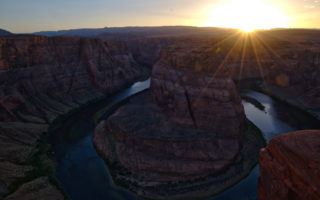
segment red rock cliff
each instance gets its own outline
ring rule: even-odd
[[[147,71],[138,65],[127,50],[124,44],[112,44],[107,41],[102,41],[98,39],[90,39],[71,37],[47,37],[27,35],[0,38],[0,200],[5,194],[12,193],[8,199],[24,196],[27,200],[29,196],[40,197],[50,191],[55,199],[64,198],[57,189],[44,177],[21,185],[26,175],[37,168],[30,163],[30,156],[37,151],[38,141],[43,133],[47,131],[48,126],[55,118],[83,105],[89,101],[117,91],[142,77],[147,75]],[[27,188],[35,188],[31,191]]]
[[[320,199],[320,130],[313,131],[301,131],[287,134],[273,139],[270,143],[267,148],[261,150],[260,157],[260,169],[259,194],[259,200],[316,200]]]
[[[73,105],[78,105],[86,99],[92,99],[107,93],[111,93],[125,86],[140,77],[145,71],[134,60],[128,52],[121,46],[110,46],[107,42],[103,42],[97,39],[67,38],[51,38],[36,36],[18,36],[14,37],[0,38],[0,69],[2,69],[0,76],[1,85],[0,92],[0,108],[1,112],[0,117],[1,121],[15,121],[19,120],[34,121],[50,121]],[[28,116],[33,116],[32,120]]]
[[[237,91],[234,83],[229,77],[223,76],[214,76],[215,70],[210,68],[211,73],[197,68],[200,65],[194,64],[202,60],[192,54],[179,52],[178,54],[172,54],[162,57],[154,67],[152,75],[152,83],[151,85],[155,101],[170,118],[177,123],[185,126],[207,130],[229,137],[241,138],[243,133],[243,126],[245,119],[244,109],[241,103],[241,99]],[[191,60],[196,60],[193,62],[182,62],[186,56]],[[178,60],[177,63],[169,61],[173,59]],[[217,67],[212,64],[215,69]]]

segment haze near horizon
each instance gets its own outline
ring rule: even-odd
[[[201,0],[197,1],[187,0],[165,0],[161,1],[139,0],[120,0],[116,1],[106,0],[96,0],[92,1],[84,0],[72,0],[68,1],[58,0],[54,1],[44,0],[26,0],[23,2],[16,0],[3,0],[0,4],[0,27],[7,30],[18,33],[29,33],[39,31],[44,31],[79,28],[115,27],[128,26],[142,26],[183,25],[187,26],[239,28],[245,31],[251,31],[257,29],[284,28],[320,28],[320,1],[316,0],[246,0],[241,1],[235,0]]]

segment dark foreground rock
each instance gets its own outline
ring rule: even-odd
[[[302,131],[291,133],[276,138],[271,141],[267,148],[261,150],[260,157],[260,172],[261,172],[259,184],[259,200],[298,200],[302,199],[309,200],[316,200],[320,199],[320,130],[311,130],[309,131]]]
[[[22,200],[20,199],[27,200],[43,199],[50,200],[55,200],[64,199],[64,197],[61,193],[56,187],[52,185],[48,179],[49,178],[41,177],[39,178],[34,180],[30,182],[24,184],[20,187],[18,188],[16,192],[12,194],[5,198],[5,200]]]
[[[110,165],[114,180],[119,184],[128,188],[137,194],[144,197],[155,199],[165,199],[170,198],[175,199],[204,197],[216,194],[231,186],[248,174],[257,162],[259,149],[264,146],[264,141],[260,135],[258,130],[251,125],[247,127],[246,132],[242,134],[244,143],[241,146],[236,138],[228,137],[224,137],[224,135],[204,130],[182,126],[174,122],[163,113],[158,105],[153,100],[150,93],[145,93],[133,98],[129,103],[122,107],[106,121],[101,122],[95,131],[94,140],[95,145],[100,154],[107,160]]]

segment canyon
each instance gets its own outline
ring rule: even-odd
[[[128,188],[140,196],[152,199],[181,199],[204,198],[219,193],[247,175],[256,164],[258,156],[257,152],[264,146],[264,141],[252,124],[246,122],[244,111],[240,97],[232,80],[227,77],[213,78],[202,73],[196,73],[193,66],[181,68],[163,63],[168,60],[159,60],[154,66],[151,78],[151,92],[138,95],[131,100],[112,115],[106,121],[102,121],[96,129],[94,136],[94,142],[98,151],[110,164],[114,179],[118,183]]]
[[[238,161],[247,158],[248,170],[244,174],[240,173],[238,179],[248,173],[258,160],[258,151],[264,144],[259,138],[247,135],[248,125],[237,89],[242,83],[249,81],[249,87],[254,88],[301,109],[320,120],[320,49],[319,30],[278,30],[262,31],[252,35],[240,33],[233,30],[186,28],[177,27],[170,28],[116,29],[104,32],[86,30],[85,36],[74,31],[68,35],[64,32],[54,33],[55,37],[36,35],[7,35],[0,38],[0,198],[9,199],[31,199],[36,196],[40,198],[64,199],[65,197],[54,175],[54,164],[50,157],[50,148],[45,140],[56,120],[87,105],[92,104],[123,89],[136,81],[152,77],[151,90],[135,96],[105,121],[101,122],[96,129],[94,138],[97,151],[110,163],[111,169],[120,168],[112,173],[116,180],[141,196],[161,197],[168,193],[178,198],[180,194],[192,195],[196,197],[200,190],[196,187],[197,180],[207,187],[212,177],[227,171],[233,176],[232,169],[242,168],[244,163]],[[261,152],[260,163],[262,167],[260,183],[260,199],[267,199],[269,194],[276,198],[286,194],[291,197],[305,189],[309,185],[304,182],[295,188],[296,179],[287,181],[286,173],[278,180],[278,172],[275,167],[280,163],[295,173],[293,178],[300,177],[301,168],[295,168],[292,162],[305,163],[312,165],[307,172],[301,171],[305,177],[311,177],[310,173],[319,169],[315,155],[305,162],[298,160],[311,152],[316,152],[318,134],[307,132],[299,135],[299,139],[287,137],[273,141]],[[305,151],[297,151],[298,147],[310,144],[316,144]],[[278,193],[265,185],[273,184],[281,189]],[[293,159],[284,164],[280,159],[286,156]],[[315,191],[320,187],[314,183],[310,183]],[[242,152],[243,147],[248,147],[248,152]],[[278,148],[285,149],[282,156]],[[215,194],[223,189],[216,187]],[[226,187],[232,185],[237,181],[231,181]],[[171,191],[166,190],[167,186],[173,187]],[[187,188],[194,188],[186,193]],[[253,142],[257,146],[249,146]]]
[[[111,94],[148,75],[148,70],[137,63],[126,50],[124,45],[112,45],[98,39],[88,39],[76,37],[68,38],[59,37],[51,38],[40,36],[22,35],[0,38],[0,80],[1,84],[0,91],[0,115],[1,123],[0,172],[1,176],[0,197],[10,193],[5,199],[18,199],[25,195],[26,199],[35,196],[42,196],[49,192],[52,199],[64,199],[63,195],[52,183],[52,177],[46,177],[48,170],[55,170],[50,168],[52,164],[41,141],[44,136],[49,132],[48,127],[56,118],[82,106],[88,102],[103,98],[106,94]],[[40,188],[33,190],[27,189],[31,187]]]
[[[300,86],[307,90],[317,90],[317,87],[306,87],[309,81],[317,82],[316,76],[312,76],[310,80],[301,81],[311,70],[317,75],[318,67],[317,57],[319,49],[316,45],[314,51],[298,50],[290,57],[294,44],[274,38],[267,34],[263,34],[252,36],[244,35],[227,38],[219,44],[213,39],[196,38],[187,42],[176,43],[164,49],[161,53],[158,61],[154,64],[151,79],[151,93],[140,97],[136,97],[112,115],[107,121],[103,121],[97,128],[94,138],[95,145],[100,153],[109,163],[114,171],[113,177],[118,182],[141,196],[152,199],[173,198],[196,198],[201,195],[216,194],[208,184],[204,184],[200,177],[209,177],[217,172],[223,174],[230,165],[235,165],[236,155],[243,153],[240,148],[248,148],[249,144],[242,144],[242,141],[248,141],[248,136],[243,140],[244,128],[244,122],[243,109],[233,81],[239,82],[251,79],[255,80],[253,86],[259,86],[261,90],[268,90],[268,93],[273,93],[273,88],[288,93],[293,90],[298,92]],[[203,158],[203,152],[218,152],[222,157],[213,154]],[[257,139],[252,141],[259,149],[264,144]],[[308,99],[313,99],[317,110],[317,96],[312,97],[305,93]],[[228,144],[226,148],[221,148],[214,142],[221,139],[220,144]],[[214,163],[199,163],[201,159],[209,160],[214,158]],[[192,136],[192,145],[185,140]],[[227,174],[225,180],[233,180]],[[210,169],[210,173],[205,173],[205,169]],[[251,147],[251,152],[256,151]],[[156,159],[151,155],[157,155]],[[197,189],[202,187],[203,191]],[[221,149],[228,149],[227,152]],[[192,184],[187,183],[192,180]]]

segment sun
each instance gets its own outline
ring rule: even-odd
[[[283,28],[287,28],[289,25],[289,20],[287,16],[283,11],[273,4],[270,3],[270,0],[227,0],[229,1],[224,1],[225,3],[215,6],[210,10],[205,23],[205,26],[225,27],[230,28],[236,28],[241,30],[244,32],[252,32],[255,30],[260,29]]]
[[[253,32],[256,30],[254,28],[250,27],[241,27],[243,28],[239,28],[242,32],[249,33]]]

